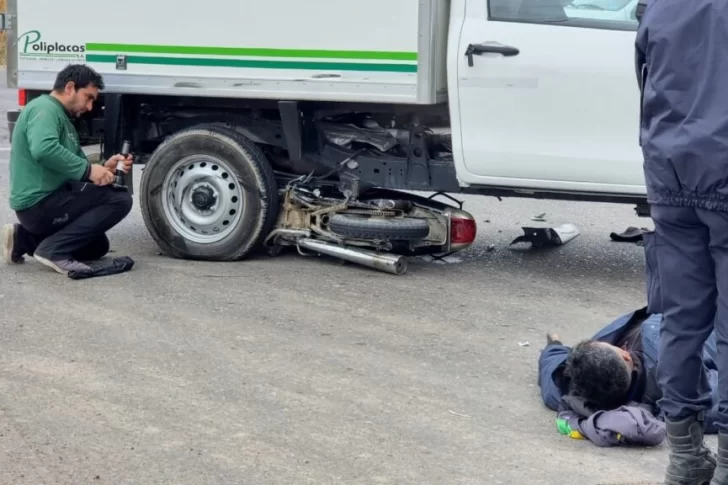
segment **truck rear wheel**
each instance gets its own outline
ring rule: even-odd
[[[163,252],[174,258],[225,261],[243,259],[273,227],[279,208],[277,185],[271,166],[260,149],[244,136],[230,129],[211,125],[183,130],[171,136],[160,145],[151,156],[144,171],[140,189],[142,212],[146,227]]]

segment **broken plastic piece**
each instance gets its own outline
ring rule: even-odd
[[[545,246],[557,246],[565,244],[580,235],[579,229],[573,224],[564,224],[559,226],[538,228],[534,227],[522,227],[524,235],[520,236],[513,241],[511,245],[524,242],[529,242],[535,247],[539,248]]]

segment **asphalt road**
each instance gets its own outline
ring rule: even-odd
[[[137,264],[130,274],[74,282],[33,263],[0,267],[0,485],[160,484],[547,484],[630,484],[659,482],[667,456],[666,449],[601,449],[587,443],[557,435],[553,413],[542,407],[536,383],[537,360],[547,329],[557,330],[570,344],[588,336],[616,317],[643,305],[643,253],[638,245],[610,242],[608,233],[650,222],[636,217],[631,206],[467,198],[465,208],[476,214],[480,223],[477,244],[449,264],[415,262],[402,278],[293,254],[229,264],[178,261],[161,256],[145,228],[138,207],[111,235],[115,255],[132,255]],[[545,212],[549,223],[575,222],[583,235],[566,245],[552,250],[515,249],[507,247],[533,215]],[[7,130],[0,123],[0,224],[15,220],[7,205],[8,177]],[[0,89],[0,110],[14,106],[15,92]]]

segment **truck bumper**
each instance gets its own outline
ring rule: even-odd
[[[22,110],[19,109],[15,110],[8,110],[6,116],[8,124],[9,138],[10,142],[12,142],[12,137],[15,125],[20,114]]]

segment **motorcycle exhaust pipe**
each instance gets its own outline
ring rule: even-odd
[[[383,254],[365,249],[339,246],[328,242],[307,238],[303,238],[298,240],[299,247],[303,248],[323,254],[395,275],[403,275],[407,270],[408,264],[407,257],[390,254]]]

